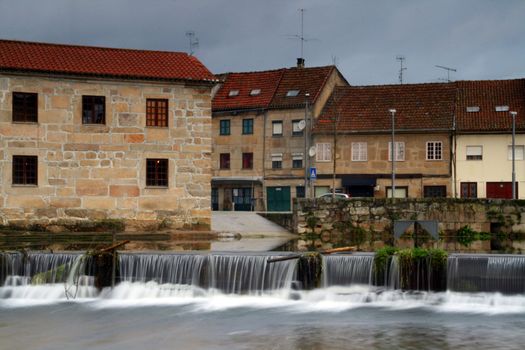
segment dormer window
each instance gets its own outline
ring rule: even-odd
[[[261,89],[252,89],[250,92],[250,96],[256,96],[260,94],[261,93]]]
[[[468,106],[467,108],[466,106],[466,111],[470,113],[477,112],[481,111],[479,106]]]
[[[231,97],[238,96],[239,94],[239,90],[230,90],[228,96]]]
[[[495,109],[496,112],[505,112],[509,111],[509,106],[503,105],[499,106],[496,106]]]
[[[289,90],[286,95],[286,97],[294,97],[298,96],[299,92],[299,90]]]

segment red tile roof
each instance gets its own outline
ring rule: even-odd
[[[448,130],[452,129],[455,104],[456,90],[454,84],[440,83],[429,83],[427,84],[413,84],[353,87],[349,86],[337,87],[328,102],[320,116],[314,130],[318,132],[333,130],[333,120],[339,111],[337,130],[349,132],[362,132],[371,131],[378,132],[391,130],[391,114],[388,109],[396,109],[395,130],[418,130],[431,129]]]
[[[305,104],[305,94],[309,93],[310,95],[308,99],[310,104],[315,103],[315,102],[331,73],[336,69],[335,66],[326,66],[324,67],[294,68],[286,69],[276,92],[270,104],[270,108],[290,108],[303,107]],[[297,96],[292,97],[286,96],[289,90],[299,90]]]
[[[457,119],[457,132],[485,132],[510,131],[512,126],[512,119],[509,112],[514,111],[518,112],[516,120],[516,129],[525,130],[525,79],[518,79],[514,80],[467,81],[460,81],[456,82],[458,90],[458,97],[456,113]],[[510,111],[502,111],[498,112],[495,110],[496,106],[508,106]],[[467,112],[467,107],[479,107],[479,112]]]
[[[0,40],[0,70],[7,71],[15,71],[53,73],[71,75],[94,76],[134,79],[185,80],[206,81],[215,79],[212,73],[196,58],[185,53],[174,52],[122,49],[67,45],[4,40]]]
[[[293,68],[286,68],[268,71],[231,73],[225,74],[226,78],[223,85],[218,91],[213,100],[213,110],[217,111],[243,109],[264,108],[300,108],[304,107],[305,101],[305,93],[310,93],[309,104],[315,103],[326,82],[335,69],[334,65],[325,67]],[[290,98],[285,95],[291,90],[298,90],[298,95]],[[250,91],[254,89],[261,89],[261,94],[256,96],[251,96]],[[233,90],[239,90],[238,96],[229,96],[229,92]]]
[[[234,73],[225,73],[225,79],[223,84],[217,92],[213,99],[212,106],[213,111],[243,109],[268,108],[281,79],[284,69],[266,71],[256,72]],[[251,90],[260,89],[260,94],[251,96]],[[230,91],[237,90],[240,92],[235,96],[229,96]]]

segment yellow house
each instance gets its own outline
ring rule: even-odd
[[[511,80],[477,81],[463,81],[457,82],[458,95],[456,112],[455,151],[455,165],[453,172],[454,196],[464,198],[512,198],[512,112],[516,112],[515,121],[515,142],[514,153],[516,198],[525,199],[525,79]]]

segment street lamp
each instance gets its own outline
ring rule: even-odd
[[[309,186],[308,181],[310,160],[309,159],[309,148],[308,115],[308,99],[310,95],[309,93],[305,93],[305,117],[304,115],[305,126],[303,136],[304,134],[304,143],[305,151],[303,156],[304,162],[305,171],[304,176],[304,192],[305,198],[309,198]]]
[[[396,109],[389,109],[390,114],[391,112],[392,120],[392,124],[391,145],[391,160],[392,164],[391,173],[391,198],[393,199],[395,196],[395,117]]]
[[[516,198],[516,189],[515,168],[515,123],[517,112],[511,110],[510,114],[512,118],[512,199],[515,200]]]

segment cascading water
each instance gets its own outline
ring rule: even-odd
[[[373,254],[357,254],[353,255],[330,255],[323,257],[323,287],[353,285],[357,284],[366,285],[371,285],[372,283],[374,256]]]
[[[35,299],[55,299],[77,297],[92,297],[96,295],[96,290],[93,286],[95,280],[86,274],[91,268],[89,259],[80,253],[58,253],[54,254],[42,253],[30,253],[26,254],[14,253],[2,254],[4,276],[3,285],[0,289],[0,298]]]
[[[525,256],[515,255],[474,255],[459,254],[449,256],[447,270],[447,285],[449,290],[461,292],[499,292],[507,294],[521,294],[525,293]]]
[[[208,255],[186,254],[121,254],[119,263],[120,269],[120,282],[135,282],[179,285],[178,290],[181,285],[196,287],[208,290],[212,289],[229,294],[257,294],[265,291],[288,290],[292,282],[295,270],[296,261],[287,261],[276,264],[268,264],[267,260],[273,255],[252,255],[218,254]]]

